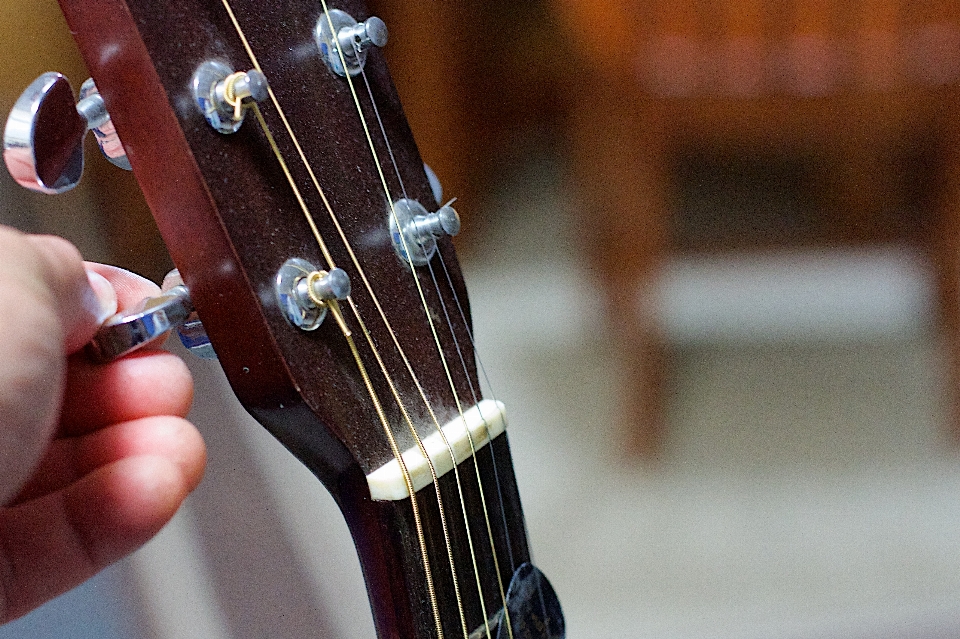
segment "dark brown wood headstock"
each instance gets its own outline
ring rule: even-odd
[[[322,57],[312,34],[325,9],[315,0],[229,0],[60,0],[155,218],[234,391],[245,407],[322,481],[338,501],[355,540],[367,582],[379,637],[408,639],[444,636],[513,636],[501,613],[513,578],[530,557],[505,434],[409,499],[374,501],[365,476],[418,444],[407,423],[424,439],[479,401],[466,293],[450,239],[438,239],[438,254],[424,267],[405,263],[394,248],[389,226],[391,203],[404,195],[436,211],[437,204],[388,72],[377,49],[369,51],[363,77],[345,78],[333,72]],[[191,80],[199,65],[213,59],[243,72],[259,64],[277,101],[263,100],[258,107],[289,172],[289,178],[251,109],[236,134],[217,133],[205,120],[191,90]],[[289,258],[301,258],[325,270],[331,262],[348,273],[354,290],[349,301],[341,303],[343,326],[329,316],[315,332],[298,329],[286,320],[274,293],[278,271]],[[562,637],[562,616],[541,606],[526,621],[541,620],[536,637]],[[362,21],[369,16],[362,2],[346,0],[330,5]],[[516,588],[542,582],[538,573],[524,576]],[[316,235],[303,210],[305,206],[316,225]],[[396,435],[392,444],[384,424]]]

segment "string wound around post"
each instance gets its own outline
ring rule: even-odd
[[[247,107],[253,102],[261,102],[270,95],[267,80],[263,73],[254,69],[244,72],[236,72],[223,62],[212,60],[208,60],[200,65],[194,74],[191,85],[195,101],[209,124],[220,133],[228,134],[236,132],[243,123]]]

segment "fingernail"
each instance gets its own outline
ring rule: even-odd
[[[113,287],[106,278],[96,272],[88,270],[86,272],[90,287],[84,297],[83,303],[86,310],[96,318],[97,323],[101,324],[118,311],[118,302],[116,293]]]

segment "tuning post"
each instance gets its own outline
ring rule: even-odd
[[[373,15],[364,21],[359,22],[342,10],[333,9],[320,17],[314,31],[315,40],[323,58],[331,69],[340,76],[358,75],[364,68],[368,51],[372,48],[385,46],[388,39],[388,30],[382,19]]]
[[[81,88],[79,100],[75,102],[73,91],[68,79],[60,73],[50,72],[38,77],[19,97],[8,117],[4,133],[4,160],[11,175],[20,185],[35,191],[51,194],[63,193],[78,184],[84,170],[83,140],[87,131],[93,131],[102,152],[116,166],[129,170],[131,168],[104,103],[92,79],[85,81]]]
[[[363,52],[374,46],[381,47],[386,45],[388,38],[388,33],[385,23],[379,17],[373,16],[365,21],[341,28],[337,34],[338,43],[345,54],[353,55],[357,52]]]
[[[319,270],[306,260],[291,257],[278,271],[275,282],[275,288],[278,304],[285,317],[292,325],[305,331],[312,331],[319,327],[325,318],[328,310],[330,301],[346,299],[350,294],[351,286],[349,277],[345,271],[339,268],[334,268],[329,271]]]
[[[219,132],[227,134],[236,132],[244,121],[246,110],[251,101],[261,102],[269,96],[268,83],[263,73],[254,69],[244,72],[236,72],[224,63],[213,60],[202,63],[194,74],[191,85],[195,100],[208,123]]]
[[[437,241],[440,237],[457,235],[461,228],[459,216],[452,206],[453,200],[442,206],[435,212],[431,213],[416,200],[404,198],[395,202],[389,215],[389,227],[395,250],[404,262],[410,262],[418,267],[427,264],[436,252]]]
[[[101,96],[92,78],[87,78],[80,87],[79,100],[76,105],[77,112],[85,119],[88,129],[92,132],[103,155],[114,165],[125,170],[132,170],[131,165]]]

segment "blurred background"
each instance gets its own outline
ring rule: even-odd
[[[767,637],[934,638],[960,635],[960,461],[957,448],[958,252],[960,248],[957,103],[960,74],[960,7],[949,1],[829,0],[568,1],[378,0],[375,9],[392,30],[386,53],[424,158],[435,169],[466,223],[459,245],[472,301],[480,356],[495,392],[511,412],[511,438],[536,562],[552,580],[565,608],[570,637]],[[260,429],[234,401],[216,365],[186,356],[198,380],[194,418],[210,446],[208,478],[156,541],[88,584],[0,631],[0,638],[230,639],[373,636],[357,562],[336,508],[316,481]],[[0,173],[0,223],[67,236],[91,259],[118,264],[159,280],[171,266],[132,177],[107,164],[92,147],[81,187],[58,197],[31,195]],[[78,86],[86,76],[53,0],[1,1],[0,106],[8,110],[24,87],[43,71],[61,70]]]

